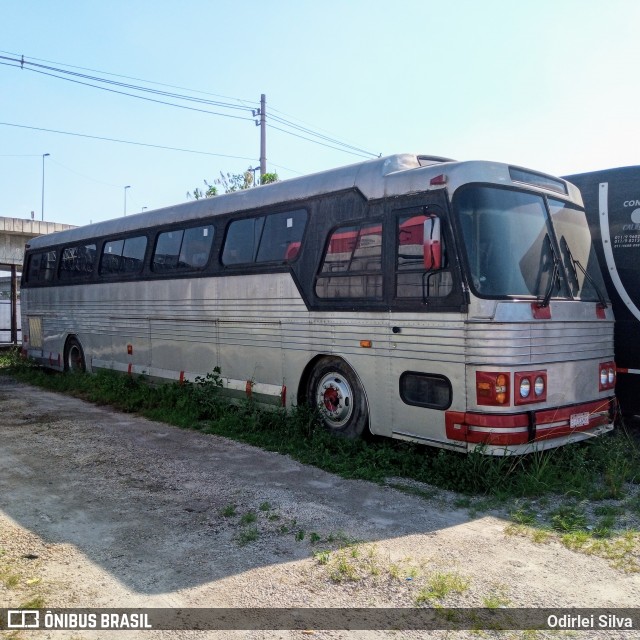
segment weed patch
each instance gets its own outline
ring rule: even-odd
[[[451,594],[460,594],[466,591],[469,587],[469,581],[457,573],[437,572],[428,578],[427,585],[420,589],[415,599],[416,604],[432,603],[434,601],[441,601]]]
[[[220,369],[216,368],[208,375],[183,384],[152,385],[143,377],[133,377],[109,371],[101,371],[95,375],[79,374],[62,374],[43,370],[18,358],[16,353],[0,354],[0,369],[20,380],[51,390],[70,394],[124,411],[133,412],[178,426],[227,437],[290,456],[303,463],[313,465],[346,478],[356,478],[382,483],[391,478],[408,479],[425,487],[397,487],[425,498],[433,497],[432,487],[455,491],[466,496],[485,496],[500,501],[508,499],[558,494],[579,500],[620,500],[626,498],[629,483],[640,482],[640,457],[636,441],[620,429],[610,435],[555,449],[523,456],[488,457],[479,451],[463,454],[390,439],[373,437],[356,441],[334,437],[320,426],[315,410],[300,406],[291,410],[267,410],[250,401],[232,405],[221,396],[222,379]],[[554,527],[569,526],[566,515],[558,514]],[[259,511],[270,512],[270,505],[264,502]],[[629,506],[640,513],[640,501]],[[458,505],[465,506],[464,497]]]

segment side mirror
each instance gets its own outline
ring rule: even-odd
[[[431,216],[424,219],[423,238],[423,259],[425,269],[430,271],[437,270],[442,268],[441,229],[440,222],[440,218],[436,216]]]

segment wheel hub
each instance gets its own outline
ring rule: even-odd
[[[325,423],[332,428],[339,428],[345,425],[351,416],[353,409],[353,394],[350,386],[344,378],[336,373],[329,373],[322,378],[317,386],[316,396],[317,404],[323,416]]]

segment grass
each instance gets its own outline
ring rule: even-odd
[[[34,571],[37,572],[39,567],[30,563],[28,567],[23,564],[26,556],[21,555],[19,551],[0,548],[0,591],[5,590],[10,593],[5,593],[5,598],[11,598],[18,607],[26,609],[44,608],[46,603],[43,593],[44,584],[40,576],[34,575]],[[22,637],[16,634],[15,638]]]
[[[333,551],[325,550],[314,553],[313,556],[318,565],[325,567],[329,578],[333,583],[354,582],[361,581],[371,577],[379,577],[383,571],[383,563],[379,557],[376,545],[362,545],[358,543],[344,545]]]
[[[243,529],[239,532],[236,538],[241,547],[257,540],[259,536],[259,532],[258,527],[254,525]]]
[[[469,581],[458,573],[446,572],[437,572],[430,576],[426,585],[420,589],[415,599],[416,604],[434,603],[432,601],[442,601],[450,595],[463,593],[469,589]]]
[[[240,525],[244,526],[255,523],[257,520],[257,516],[255,512],[251,511],[249,511],[241,516],[240,521]]]
[[[562,534],[583,530],[597,537],[606,538],[617,535],[620,521],[640,518],[640,498],[634,488],[640,481],[640,458],[638,441],[621,428],[611,434],[572,445],[519,457],[491,457],[478,452],[463,454],[385,438],[372,437],[355,441],[333,436],[320,426],[315,411],[302,407],[289,410],[267,410],[250,401],[233,405],[220,397],[221,373],[218,368],[206,376],[184,384],[151,385],[143,378],[102,371],[94,375],[54,373],[34,366],[18,357],[16,352],[0,353],[0,370],[30,384],[80,397],[95,403],[112,406],[122,411],[133,412],[181,427],[223,436],[287,455],[299,461],[342,476],[389,484],[399,489],[427,499],[437,497],[437,489],[453,490],[457,493],[456,506],[468,509],[471,514],[500,507],[506,502],[530,505],[512,510],[512,518],[517,526],[539,528],[541,541],[550,532]],[[267,501],[257,507],[268,519],[279,519]],[[584,509],[585,502],[602,504],[603,511],[595,514]],[[230,505],[221,511],[224,517],[236,516],[235,506]],[[295,525],[283,525],[285,529],[301,535]],[[560,500],[562,507],[549,507]]]
[[[224,506],[220,511],[220,515],[223,517],[228,518],[232,517],[236,515],[237,509],[235,505],[231,504]]]
[[[531,519],[522,508],[511,514],[512,523],[505,528],[505,534],[527,537],[535,543],[540,544],[556,541],[572,551],[604,558],[615,568],[627,573],[640,573],[640,533],[637,528],[625,529],[621,528],[617,519],[626,513],[623,507],[612,505],[589,505],[587,501],[569,502],[539,513],[535,519]]]

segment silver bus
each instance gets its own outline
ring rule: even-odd
[[[613,320],[578,190],[567,181],[523,168],[485,161],[459,162],[437,157],[401,154],[264,186],[94,224],[37,238],[27,246],[22,283],[23,353],[56,370],[112,370],[172,381],[192,380],[220,366],[226,392],[286,407],[301,403],[317,406],[326,428],[353,438],[366,432],[461,451],[477,449],[496,455],[546,449],[601,434],[613,428],[615,372],[613,352]]]

